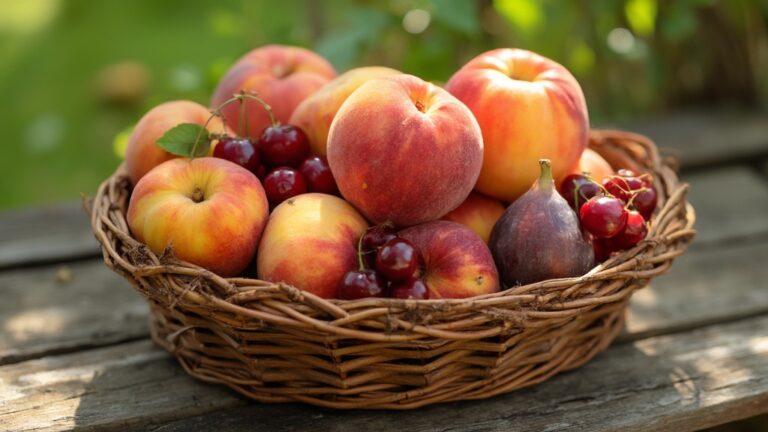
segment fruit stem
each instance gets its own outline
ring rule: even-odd
[[[540,159],[539,162],[541,169],[540,176],[538,180],[539,188],[542,189],[549,190],[553,188],[554,182],[552,176],[551,163],[549,159]]]
[[[280,124],[277,120],[270,105],[268,104],[255,93],[245,93],[242,89],[240,95],[236,95],[236,97],[245,98],[254,100],[260,104],[261,104],[267,113],[270,119],[272,126],[277,126]]]
[[[364,259],[363,261],[362,244],[364,234],[360,235],[358,242],[357,253],[357,254],[359,269],[357,270],[361,271],[365,270]]]

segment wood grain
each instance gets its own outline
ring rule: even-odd
[[[135,342],[107,348],[25,362],[0,368],[0,426],[7,430],[60,430],[74,427],[124,430],[130,427],[144,430],[151,425],[159,425],[174,419],[184,419],[158,427],[158,431],[271,430],[355,431],[369,429],[383,431],[419,430],[424,431],[507,431],[512,430],[561,431],[690,431],[768,411],[768,317],[760,317],[612,347],[582,369],[558,376],[538,386],[487,400],[438,405],[407,412],[330,411],[308,406],[251,404],[241,409],[218,411],[242,405],[244,401],[223,389],[201,384],[187,377],[169,358],[146,342]],[[183,418],[213,411],[204,417]]]

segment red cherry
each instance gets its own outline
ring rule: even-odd
[[[385,244],[389,240],[396,238],[396,235],[394,229],[386,225],[378,225],[368,229],[363,235],[361,240],[362,244],[361,245],[365,263],[367,268],[373,268],[375,265],[376,258],[379,248]]]
[[[610,239],[612,249],[617,251],[627,249],[633,247],[645,238],[648,232],[648,229],[644,218],[638,211],[632,210],[628,212],[626,224],[622,231]]]
[[[627,216],[627,212],[621,200],[614,197],[601,196],[590,198],[581,208],[579,214],[580,221],[583,228],[596,237],[601,238],[609,238],[619,233],[626,223]]]
[[[310,151],[309,143],[306,136],[302,130],[296,126],[284,124],[266,127],[259,138],[259,146],[266,163],[270,167],[287,166],[296,168],[306,158]]]
[[[403,299],[429,299],[429,292],[427,287],[421,279],[410,279],[405,282],[393,283],[390,289],[391,297]]]
[[[338,298],[347,300],[351,300],[370,297],[381,297],[384,295],[386,284],[373,269],[367,269],[365,270],[351,271],[346,273],[342,280],[338,293]]]
[[[411,278],[418,268],[419,261],[417,251],[411,242],[405,239],[398,237],[387,241],[379,250],[376,256],[375,268],[382,276],[391,281],[396,282],[406,281]]]
[[[574,210],[578,211],[581,206],[588,200],[593,197],[600,194],[601,190],[600,186],[582,174],[572,174],[564,178],[558,189],[560,194],[569,204]]]
[[[223,137],[214,148],[213,156],[222,159],[228,160],[241,166],[256,174],[259,166],[260,158],[258,150],[252,141],[248,138],[228,137]]]
[[[634,194],[633,192],[641,189],[645,186],[642,180],[636,177],[609,176],[603,180],[603,187],[612,195],[622,200],[626,205]]]
[[[281,167],[273,170],[264,178],[263,184],[268,201],[275,206],[287,199],[300,194],[307,193],[307,188],[306,183],[302,175],[296,169],[285,167]]]
[[[256,176],[263,182],[263,181],[268,173],[268,172],[264,164],[259,164],[259,165],[255,172]]]
[[[645,188],[637,193],[632,201],[632,205],[646,220],[650,220],[651,216],[657,205],[657,194],[654,187],[650,185],[646,185]]]
[[[329,166],[326,157],[322,156],[311,156],[303,161],[300,167],[300,171],[307,181],[310,191],[334,195],[338,195],[339,193],[336,183]]]

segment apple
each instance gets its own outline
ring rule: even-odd
[[[165,161],[179,157],[165,151],[157,145],[156,141],[170,129],[181,123],[193,123],[202,125],[212,116],[207,108],[194,102],[181,100],[163,103],[153,108],[142,117],[133,130],[128,140],[125,156],[125,163],[130,178],[134,186],[148,171]],[[230,133],[221,120],[215,117],[209,123],[207,128],[210,132],[223,133]]]
[[[276,45],[267,45],[253,50],[241,57],[226,73],[215,90],[211,104],[216,107],[242,90],[255,93],[271,106],[277,121],[287,123],[296,107],[306,98],[337,75],[328,61],[309,50],[297,47]],[[263,107],[252,99],[246,102],[247,114],[247,131],[243,127],[243,134],[252,138],[258,138],[264,128],[271,124],[269,116]],[[228,124],[234,131],[240,131],[239,108],[237,103],[227,105],[222,111]]]
[[[131,231],[136,239],[145,244],[155,253],[160,255],[169,247],[177,258],[203,267],[221,276],[229,277],[238,275],[247,267],[253,258],[262,233],[269,217],[267,199],[259,180],[249,171],[231,162],[219,158],[205,157],[190,160],[179,158],[166,161],[152,170],[139,181],[133,191],[128,208],[127,219]]]
[[[400,236],[412,242],[423,258],[423,272],[421,276],[428,288],[430,299],[453,298],[463,298],[496,292],[499,288],[499,276],[490,251],[483,240],[468,227],[449,221],[433,221],[408,228],[399,232]]]
[[[598,153],[591,149],[587,148],[583,153],[576,168],[572,173],[577,174],[581,174],[585,172],[589,173],[590,177],[599,183],[601,183],[604,178],[614,175],[614,171],[610,164]]]
[[[487,197],[476,192],[472,192],[461,205],[447,214],[441,219],[454,222],[464,225],[469,228],[484,240],[488,244],[493,227],[504,211],[505,207],[500,201]]]
[[[340,107],[350,94],[366,82],[372,79],[401,73],[391,68],[374,66],[353,69],[348,71],[329,82],[318,91],[300,103],[291,116],[289,123],[300,127],[306,134],[310,142],[312,153],[318,155],[326,155],[328,135],[331,123]]]
[[[286,200],[274,209],[263,235],[259,248],[257,259],[257,274],[260,279],[275,282],[283,282],[325,298],[336,298],[338,289],[345,274],[358,268],[357,250],[359,238],[368,229],[368,224],[355,208],[340,198],[330,195],[318,193],[307,193]]]
[[[553,176],[559,179],[572,172],[587,144],[589,124],[586,104],[580,85],[567,69],[552,60],[526,50],[504,48],[490,51],[475,57],[452,76],[445,88],[468,106],[475,116],[481,128],[485,147],[484,160],[476,188],[480,192],[505,202],[511,202],[527,191],[538,176],[537,161],[541,159],[552,159]]]
[[[461,204],[472,190],[479,174],[483,155],[483,142],[479,126],[467,107],[444,90],[414,76],[401,74],[375,79],[367,82],[350,95],[340,108],[331,126],[328,142],[328,161],[342,196],[353,204],[371,221],[378,224],[389,221],[398,226],[409,226],[438,219]]]

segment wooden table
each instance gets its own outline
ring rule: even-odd
[[[699,236],[687,254],[676,262],[671,272],[634,296],[625,333],[616,344],[581,369],[560,375],[541,385],[484,401],[443,404],[409,412],[339,412],[299,405],[270,405],[251,403],[223,387],[200,383],[187,376],[170,355],[154,346],[147,337],[147,306],[125,281],[104,268],[86,219],[76,202],[0,214],[0,430],[155,430],[159,431],[222,430],[405,431],[499,431],[522,430],[549,431],[688,431],[768,412],[768,116],[690,112],[664,119],[635,124],[634,128],[655,138],[660,145],[674,148],[684,159],[684,178],[692,184],[690,198],[697,210]]]

